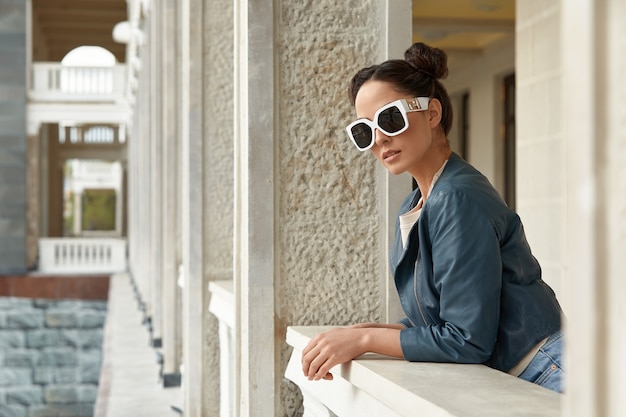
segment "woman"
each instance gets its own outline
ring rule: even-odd
[[[404,60],[392,60],[360,70],[353,78],[349,93],[359,119],[347,127],[348,136],[360,151],[370,150],[392,174],[410,173],[419,187],[407,197],[400,210],[390,262],[392,271],[406,318],[397,324],[368,323],[333,329],[315,337],[303,351],[302,364],[304,373],[310,380],[333,379],[328,370],[368,351],[412,361],[482,363],[561,393],[561,310],[553,291],[541,278],[541,270],[527,243],[519,217],[509,209],[486,178],[452,151],[447,137],[452,121],[452,107],[445,89],[438,79],[447,77],[447,55],[440,50],[417,42],[406,51]]]

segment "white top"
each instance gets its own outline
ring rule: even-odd
[[[410,211],[406,213],[399,216],[400,224],[400,230],[402,239],[403,247],[406,247],[406,243],[408,235],[410,231],[419,218],[422,210],[423,204],[423,196],[422,196],[415,207]],[[441,175],[448,161],[449,160],[445,160],[443,164],[440,168],[434,175],[429,190],[428,195],[430,195],[435,184]]]

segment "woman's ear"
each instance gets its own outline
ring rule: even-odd
[[[440,124],[442,117],[442,106],[439,100],[434,98],[429,101],[428,112],[429,118],[429,122],[431,129],[435,128]]]

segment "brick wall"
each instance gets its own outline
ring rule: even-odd
[[[30,299],[10,297],[0,297],[0,417],[47,417],[60,416],[73,417],[92,416],[97,394],[102,352],[103,329],[106,316],[106,301]]]

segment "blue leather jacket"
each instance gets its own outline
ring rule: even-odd
[[[457,155],[453,153],[424,205],[419,219],[410,232],[405,249],[403,248],[398,223],[390,260],[391,268],[406,318],[401,321],[406,327],[400,334],[401,346],[405,358],[410,361],[481,363],[506,372],[519,362],[538,342],[561,328],[561,309],[553,291],[541,278],[541,270],[527,243],[521,222],[516,213],[508,208],[498,193],[483,175]],[[400,210],[400,214],[408,212],[418,203],[421,194],[418,188],[406,198]]]

